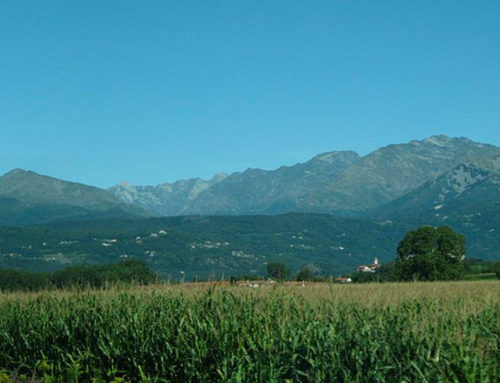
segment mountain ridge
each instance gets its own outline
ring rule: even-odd
[[[324,273],[342,273],[354,270],[356,265],[377,256],[384,262],[394,259],[397,244],[406,231],[424,225],[447,225],[466,236],[468,256],[492,260],[500,259],[500,148],[462,138],[434,136],[423,140],[386,146],[364,156],[349,151],[321,153],[305,162],[272,170],[251,169],[206,180],[193,179],[143,188],[124,183],[120,185],[130,194],[127,201],[133,202],[148,193],[151,205],[130,205],[105,190],[60,180],[17,169],[0,178],[0,224],[15,226],[37,225],[23,228],[0,228],[0,266],[34,270],[52,270],[74,263],[110,263],[129,257],[144,259],[164,276],[177,275],[182,272],[191,277],[210,277],[213,272],[262,273],[268,260],[281,260],[297,270],[307,264]],[[162,192],[169,196],[167,208],[184,215],[172,217],[141,218],[147,208],[156,204],[162,206]]]
[[[52,177],[21,169],[14,169],[0,177],[0,223],[14,225],[36,224],[56,220],[87,219],[95,219],[99,218],[144,216],[153,215],[139,207],[124,203],[107,191],[96,187],[74,182],[65,181]]]
[[[85,219],[102,216],[131,216],[219,215],[280,214],[294,212],[327,213],[342,216],[356,217],[371,216],[385,206],[392,207],[391,203],[417,190],[460,165],[472,164],[479,169],[490,172],[500,168],[500,148],[489,144],[478,143],[464,137],[454,138],[443,135],[438,135],[401,144],[389,144],[363,156],[353,151],[335,151],[320,153],[305,162],[272,170],[250,168],[244,171],[230,174],[220,173],[208,180],[195,178],[150,186],[136,186],[123,182],[106,190],[74,182],[70,182],[20,169],[14,169],[0,177],[0,224],[28,224],[51,221],[51,215],[58,220]],[[495,188],[489,188],[490,192],[495,194]]]
[[[305,198],[301,210],[308,210],[328,212],[335,212],[341,205],[343,210],[361,211],[375,208],[403,195],[427,181],[449,170],[455,166],[467,160],[478,160],[500,155],[500,148],[492,145],[477,143],[466,138],[451,138],[444,135],[439,135],[420,140],[413,140],[405,144],[393,144],[385,146],[364,156],[345,172],[339,180],[328,188]],[[319,200],[321,204],[318,209],[317,204]]]
[[[402,196],[426,182],[442,174],[463,162],[484,160],[500,155],[500,148],[493,145],[475,142],[465,137],[452,138],[445,135],[438,135],[419,140],[413,140],[407,143],[384,146],[364,156],[360,156],[354,151],[335,151],[318,154],[306,162],[288,166],[283,166],[275,170],[249,169],[228,175],[218,182],[203,185],[203,189],[192,198],[188,198],[180,189],[174,202],[167,198],[155,202],[162,210],[158,210],[144,201],[148,198],[147,192],[141,196],[141,191],[152,190],[156,187],[148,186],[133,186],[136,193],[134,202],[164,215],[205,214],[277,214],[295,211],[355,215],[363,214]],[[115,195],[125,201],[130,201],[116,186],[108,189]]]

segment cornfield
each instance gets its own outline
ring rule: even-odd
[[[217,382],[500,382],[500,282],[422,283],[366,285],[343,285],[321,284],[302,287],[275,286],[252,289],[241,287],[196,287],[182,286],[101,290],[0,294],[0,382],[36,381],[47,382]]]

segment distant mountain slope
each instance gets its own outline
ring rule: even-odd
[[[285,215],[263,216],[186,216],[140,219],[120,219],[53,223],[42,226],[18,228],[0,228],[0,268],[16,268],[28,270],[53,270],[73,264],[95,264],[117,262],[124,259],[135,258],[147,261],[152,268],[166,278],[217,278],[258,273],[264,276],[268,261],[282,261],[294,272],[307,265],[321,274],[337,275],[354,272],[359,264],[370,262],[377,256],[382,263],[395,260],[397,243],[403,238],[406,231],[417,227],[423,223],[416,220],[376,220],[343,218],[327,215],[294,213]],[[487,216],[472,215],[463,223],[448,219],[443,222],[467,236],[467,257],[478,257],[488,260],[500,260],[500,215],[497,209]]]
[[[442,135],[407,143],[383,147],[363,157],[359,157],[355,152],[332,152],[319,155],[307,162],[270,171],[253,169],[208,181],[196,179],[161,185],[140,187],[124,184],[113,187],[109,190],[122,200],[153,210],[162,215],[203,214],[237,215],[242,214],[275,214],[300,211],[306,212],[330,213],[354,216],[368,212],[408,193],[462,163],[480,163],[500,155],[500,147],[474,142],[466,138],[452,138]]]
[[[392,226],[371,221],[345,219],[327,215],[305,214],[289,214],[270,216],[190,216],[127,220],[123,219],[54,223],[42,226],[19,228],[0,228],[0,267],[11,267],[30,270],[52,270],[72,264],[117,262],[131,257],[146,260],[152,268],[166,278],[170,277],[178,279],[183,275],[189,280],[198,276],[204,278],[219,278],[223,275],[227,278],[232,275],[265,274],[266,263],[271,260],[284,261],[294,272],[306,265],[310,265],[320,273],[337,275],[354,270],[359,263],[370,262],[376,255],[383,262],[394,259],[395,247],[403,233]]]
[[[497,173],[480,166],[464,163],[432,180],[425,183],[409,193],[373,211],[375,215],[385,215],[393,217],[410,214],[441,216],[442,212],[453,210],[455,215],[460,211],[468,208],[483,209],[487,205],[500,203],[500,175]]]
[[[467,236],[469,251],[478,257],[490,259],[500,259],[500,156],[477,163],[465,163],[460,165],[405,195],[375,210],[371,214],[374,219],[389,219],[395,223],[400,222],[411,222],[414,226],[425,225],[449,225]]]
[[[219,174],[207,182],[198,178],[151,186],[134,186],[122,183],[106,190],[75,183],[67,182],[21,170],[15,170],[0,178],[0,198],[7,199],[0,203],[4,210],[0,210],[0,223],[15,224],[47,222],[53,219],[80,219],[145,215],[148,210],[160,215],[217,215],[280,214],[290,212],[304,212],[327,213],[352,217],[369,215],[371,211],[394,201],[426,185],[460,165],[474,164],[477,172],[488,171],[488,163],[500,156],[500,148],[490,145],[477,143],[465,138],[452,138],[444,136],[435,136],[423,140],[383,147],[363,157],[351,151],[323,153],[306,162],[270,171],[252,169],[229,175]],[[407,199],[406,204],[418,205],[418,200]]]
[[[339,274],[353,271],[358,263],[369,262],[375,255],[383,262],[394,259],[397,244],[406,231],[422,225],[448,225],[467,236],[468,256],[500,261],[500,148],[463,139],[436,136],[420,141],[388,146],[362,157],[353,152],[332,152],[319,155],[305,163],[270,171],[252,169],[239,173],[218,176],[209,181],[195,179],[147,187],[139,187],[123,184],[111,189],[111,193],[101,189],[60,180],[20,170],[13,171],[0,178],[0,225],[48,224],[38,227],[16,228],[0,228],[0,267],[14,267],[33,270],[51,270],[75,263],[107,263],[130,257],[145,259],[162,275],[177,278],[182,271],[187,278],[262,273],[268,260],[282,260],[295,271],[307,264],[322,273]],[[160,214],[194,214],[190,216],[138,219],[147,213],[144,208],[153,209]],[[297,213],[271,216],[265,215],[298,210],[331,213],[333,215]]]
[[[275,214],[285,212],[294,211],[301,197],[313,191],[323,188],[333,182],[348,168],[359,159],[359,155],[353,151],[322,153],[309,161],[288,167],[284,166],[276,170],[268,171],[257,169],[249,169],[243,172],[234,173],[228,176],[218,176],[209,181],[203,181],[199,179],[180,181],[173,184],[164,184],[156,186],[133,186],[126,184],[121,184],[108,189],[115,195],[124,201],[133,203],[165,215],[196,214]]]
[[[0,223],[8,225],[19,225],[30,224],[60,220],[91,219],[117,217],[140,216],[152,215],[138,207],[124,203],[105,190],[90,186],[61,180],[20,169],[16,169],[0,177]]]
[[[325,187],[333,182],[356,161],[359,159],[359,155],[351,151],[344,152],[332,152],[319,155],[307,162],[288,167],[282,167],[273,171],[266,171],[258,169],[249,169],[241,173],[232,174],[221,182],[206,190],[190,203],[187,212],[193,214],[256,214],[261,213],[272,214],[295,211],[301,197],[311,192]]]
[[[214,176],[211,180],[207,181],[197,178],[177,181],[173,183],[165,183],[154,186],[134,186],[126,182],[123,182],[110,188],[109,191],[124,202],[130,203],[165,216],[183,214],[187,209],[187,205],[201,193],[210,187],[223,180],[228,175],[221,173]]]
[[[368,210],[387,203],[405,194],[462,163],[467,162],[480,162],[500,155],[500,148],[494,146],[474,142],[466,138],[451,138],[444,136],[436,136],[420,141],[412,141],[408,144],[390,145],[379,149],[363,157],[354,163],[338,180],[327,187],[305,197],[299,206],[300,210],[309,211],[320,211],[327,212]]]
[[[37,224],[58,221],[91,220],[109,218],[116,218],[145,216],[142,211],[137,212],[137,208],[131,209],[128,207],[124,209],[122,205],[105,210],[94,210],[76,206],[54,204],[56,205],[36,205],[26,204],[13,198],[0,198],[0,224],[10,226],[20,226]]]
[[[0,178],[0,196],[15,198],[25,203],[34,204],[58,204],[93,208],[97,210],[103,210],[117,205],[117,199],[112,195],[106,191],[99,188],[61,180],[52,177],[40,175],[34,172],[16,169],[7,173]]]

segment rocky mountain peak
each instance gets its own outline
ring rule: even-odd
[[[334,151],[330,152],[322,153],[316,156],[310,161],[324,162],[328,164],[332,164],[337,161],[348,160],[346,161],[351,161],[360,157],[355,151]]]
[[[4,176],[7,175],[12,175],[28,173],[29,171],[19,168],[15,168],[5,173]]]
[[[16,179],[23,178],[31,176],[40,176],[40,175],[32,171],[26,170],[20,168],[16,168],[7,172],[2,176],[0,178],[5,180],[10,179]]]
[[[435,145],[441,147],[445,146],[447,144],[451,141],[453,140],[453,139],[443,134],[441,135],[437,135],[426,138],[422,141],[423,143]]]
[[[489,172],[483,169],[478,168],[469,164],[461,164],[455,168],[447,174],[447,186],[452,190],[458,195],[462,194],[462,193],[468,189],[473,185],[485,179],[489,176]]]
[[[136,188],[129,182],[127,181],[120,181],[116,186],[127,190],[132,190]]]
[[[228,177],[228,174],[224,172],[218,172],[220,173],[216,173],[210,180],[212,183],[217,182],[219,182],[223,180]]]
[[[272,170],[252,169],[231,174],[218,173],[208,180],[197,178],[186,179],[154,186],[136,186],[124,181],[106,191],[89,186],[60,180],[21,169],[14,169],[0,178],[0,197],[15,198],[38,203],[63,202],[68,205],[93,206],[95,201],[99,201],[98,206],[114,206],[117,200],[135,205],[162,215],[205,214],[271,214],[295,211],[324,212],[353,212],[367,211],[386,204],[445,174],[449,175],[443,186],[455,193],[462,193],[475,185],[483,184],[485,175],[483,171],[497,172],[500,168],[500,148],[491,145],[477,143],[465,138],[454,138],[443,135],[436,135],[419,141],[385,146],[361,158],[355,151],[334,151],[322,153],[305,162]],[[467,164],[474,164],[470,169]]]

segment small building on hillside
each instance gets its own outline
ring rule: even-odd
[[[359,265],[358,270],[360,272],[376,272],[380,267],[381,266],[378,261],[377,257],[376,258],[375,256],[374,261],[372,264],[363,264]]]

